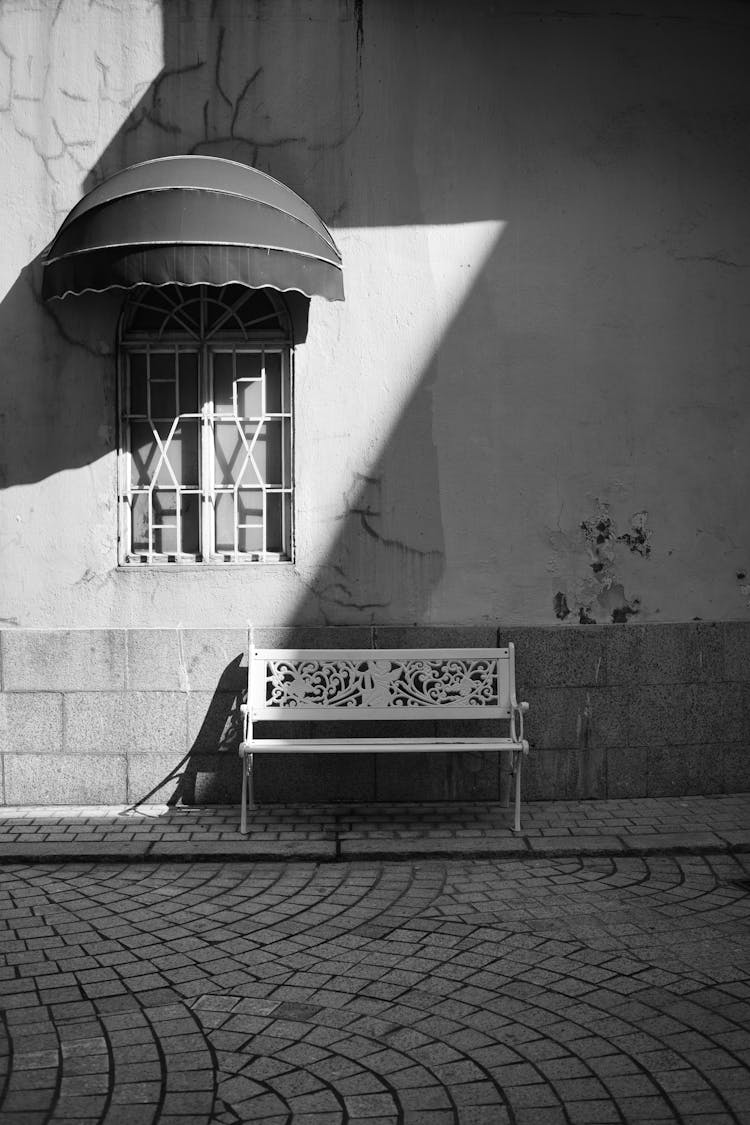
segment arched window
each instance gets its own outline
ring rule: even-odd
[[[204,285],[139,287],[125,305],[120,325],[120,560],[122,564],[237,563],[282,561],[292,559],[293,512],[291,327],[285,304],[277,291],[230,284],[218,288]]]

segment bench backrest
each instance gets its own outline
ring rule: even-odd
[[[485,719],[509,717],[515,697],[514,648],[512,644],[500,649],[340,650],[250,649],[248,663],[248,717],[250,722],[274,720],[366,720]]]

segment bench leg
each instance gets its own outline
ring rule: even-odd
[[[244,754],[241,759],[242,769],[242,783],[241,806],[241,813],[240,832],[245,835],[247,831],[247,765]]]
[[[510,790],[511,780],[513,776],[513,769],[512,758],[510,758],[508,766],[508,775],[505,783],[502,787],[502,802],[505,809],[509,808],[510,802]],[[498,768],[500,772],[503,754],[499,752],[498,757]]]
[[[242,756],[242,795],[240,832],[246,834],[248,830],[248,809],[254,808],[253,762],[253,754],[247,754]]]
[[[521,774],[522,754],[519,750],[513,753],[514,762],[513,770],[515,781],[515,810],[514,831],[520,834],[521,830],[520,812],[521,794]]]

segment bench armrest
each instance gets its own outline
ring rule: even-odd
[[[529,703],[524,701],[519,703],[513,701],[511,710],[510,723],[510,730],[512,740],[521,744],[525,743],[524,736],[524,716],[529,710]],[[524,745],[524,752],[528,747]]]
[[[249,721],[250,709],[249,704],[245,703],[240,705],[239,709],[243,717],[243,730],[241,746],[247,741],[249,730]],[[242,748],[240,748],[240,756],[243,753]]]

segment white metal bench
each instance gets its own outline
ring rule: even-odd
[[[530,705],[516,700],[514,646],[492,649],[378,650],[374,649],[326,650],[255,649],[251,636],[248,655],[248,702],[242,706],[245,733],[239,751],[242,761],[241,833],[248,830],[248,809],[254,807],[253,753],[318,753],[509,752],[515,785],[515,831],[520,832],[521,760],[529,748],[523,732],[523,718]],[[436,737],[254,738],[254,723],[273,721],[315,721],[444,720],[508,720],[508,734],[504,737]]]

